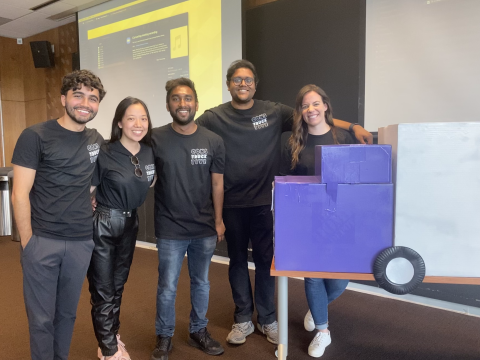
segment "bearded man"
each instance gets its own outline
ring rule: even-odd
[[[24,130],[17,141],[12,160],[15,178],[12,194],[12,201],[21,241],[21,257],[24,297],[29,326],[31,356],[32,360],[67,360],[69,351],[80,293],[94,246],[93,238],[92,209],[90,201],[90,184],[99,150],[104,140],[96,130],[86,128],[86,124],[96,116],[99,105],[106,93],[99,78],[89,71],[81,70],[64,76],[61,91],[61,102],[65,109],[62,117],[34,125]]]

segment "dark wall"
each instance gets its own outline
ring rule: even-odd
[[[293,107],[296,94],[303,85],[313,83],[323,88],[331,98],[334,112],[334,117],[348,121],[363,124],[364,74],[365,14],[365,0],[279,0],[268,4],[246,11],[244,22],[245,57],[254,63],[259,73],[260,83],[255,96],[258,99],[277,101]],[[423,283],[413,294],[476,307],[480,307],[480,286]],[[139,210],[140,221],[139,240],[155,243],[153,224],[153,189],[150,189],[146,202]],[[217,246],[216,255],[227,256],[226,245],[223,241]],[[376,282],[359,282],[370,286],[377,287]]]
[[[260,82],[255,97],[259,99],[277,101],[293,107],[297,91],[306,84],[313,83],[323,88],[331,98],[334,117],[352,122],[364,123],[365,43],[365,0],[279,0],[245,11],[245,57],[254,63],[259,74]],[[412,294],[480,308],[480,286],[422,283]],[[358,282],[366,285],[377,287],[376,282]]]
[[[364,73],[365,1],[349,0],[280,0],[246,11],[245,18],[246,32],[245,46],[246,58],[254,63],[259,74],[260,82],[255,97],[259,99],[275,101],[294,106],[296,94],[304,85],[313,83],[324,89],[331,99],[334,117],[352,122],[363,122]]]
[[[156,242],[154,227],[154,189],[150,188],[148,192],[147,197],[143,205],[137,209],[138,214],[139,218],[139,229],[137,237],[138,240],[153,243],[155,244]]]

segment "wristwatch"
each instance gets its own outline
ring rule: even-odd
[[[361,125],[358,123],[351,123],[348,129],[349,132],[353,132],[353,127],[356,125]]]

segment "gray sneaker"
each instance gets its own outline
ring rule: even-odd
[[[257,326],[260,331],[267,336],[267,340],[272,343],[274,344],[278,344],[278,323],[279,322],[275,321],[273,323],[264,325],[259,325],[261,324],[257,323]]]
[[[228,343],[235,344],[242,344],[246,342],[246,337],[254,332],[254,327],[253,322],[249,321],[247,322],[239,323],[235,323],[232,327],[232,329],[228,335],[226,339]]]

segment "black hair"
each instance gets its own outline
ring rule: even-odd
[[[166,101],[168,104],[171,93],[174,89],[179,86],[186,86],[190,88],[193,92],[195,97],[195,101],[198,102],[198,97],[195,88],[194,82],[188,78],[182,77],[180,78],[179,78],[167,81],[165,88],[167,92],[166,97]]]
[[[96,88],[99,92],[99,103],[103,99],[106,94],[102,83],[99,77],[98,77],[89,70],[76,70],[71,73],[64,76],[62,80],[61,95],[66,96],[69,90],[77,90],[81,89],[82,85],[92,90]]]
[[[231,64],[227,71],[226,78],[228,83],[230,83],[232,77],[236,70],[242,68],[246,68],[252,71],[254,77],[255,87],[257,87],[259,80],[255,67],[250,61],[243,59],[239,60],[237,60],[231,63]]]
[[[119,140],[122,136],[122,129],[118,125],[122,120],[129,106],[136,104],[141,104],[145,110],[147,115],[148,123],[148,127],[147,134],[139,141],[151,146],[151,137],[152,125],[151,120],[148,109],[145,103],[141,100],[137,98],[131,97],[127,97],[120,102],[117,107],[115,113],[112,123],[112,129],[110,138],[109,142],[112,143]]]

